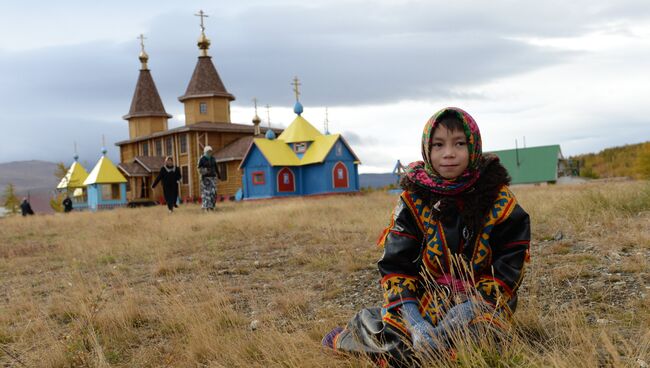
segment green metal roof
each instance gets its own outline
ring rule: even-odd
[[[562,158],[561,150],[559,145],[552,145],[548,146],[531,147],[490,152],[498,156],[502,164],[507,170],[512,179],[512,184],[519,184],[549,182],[555,182],[558,177],[558,160]]]

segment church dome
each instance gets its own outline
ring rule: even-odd
[[[272,140],[276,139],[276,135],[274,131],[272,129],[268,129],[265,135],[266,139]]]
[[[296,115],[300,115],[302,114],[304,110],[302,104],[298,101],[297,101],[294,106],[294,113],[298,114]]]

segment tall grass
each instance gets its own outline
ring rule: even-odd
[[[375,263],[382,252],[373,245],[397,199],[383,192],[357,196],[222,204],[215,214],[202,214],[197,206],[184,206],[171,216],[162,208],[126,209],[97,213],[4,218],[0,222],[0,365],[39,367],[267,367],[371,367],[371,362],[365,358],[331,354],[320,347],[320,338],[334,326],[345,324],[359,308],[380,304],[381,297]],[[650,364],[650,309],[648,299],[650,244],[650,185],[645,181],[563,187],[514,188],[521,205],[531,214],[533,233],[531,256],[510,338],[506,345],[460,343],[456,359],[435,357],[436,365],[452,367],[544,367],[639,366],[639,360]]]

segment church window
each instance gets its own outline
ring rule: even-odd
[[[221,176],[220,180],[223,181],[227,181],[228,179],[228,169],[226,161],[221,163],[218,163],[219,167],[219,172]]]
[[[253,172],[252,175],[253,184],[256,185],[264,185],[265,183],[265,179],[264,172],[260,171],[256,172]]]
[[[187,153],[187,136],[186,134],[182,134],[179,138],[179,145],[180,153]]]
[[[342,142],[338,142],[336,146],[336,155],[338,156],[342,156],[343,152],[343,147],[341,143]]]
[[[172,137],[167,137],[165,143],[165,145],[166,155],[171,156],[173,156],[173,142]]]
[[[159,157],[163,156],[162,144],[162,140],[158,139],[160,140],[155,140],[154,145],[155,143],[155,148],[156,156],[160,156]]]
[[[295,143],[294,146],[294,152],[297,153],[303,153],[305,152],[307,148],[307,144],[304,142],[300,142],[302,143]]]
[[[203,102],[202,101],[199,105],[199,109],[201,114],[207,114],[207,103]]]
[[[142,145],[142,155],[145,156],[149,156],[149,147],[148,142],[143,142]]]
[[[187,185],[189,182],[189,171],[188,166],[182,166],[181,169],[182,180],[182,184]]]

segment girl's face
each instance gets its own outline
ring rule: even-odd
[[[451,131],[442,125],[435,128],[432,140],[432,146],[430,154],[430,160],[434,170],[446,179],[453,179],[461,175],[468,166],[469,162],[469,155],[467,143],[467,139],[464,132],[457,130]]]

